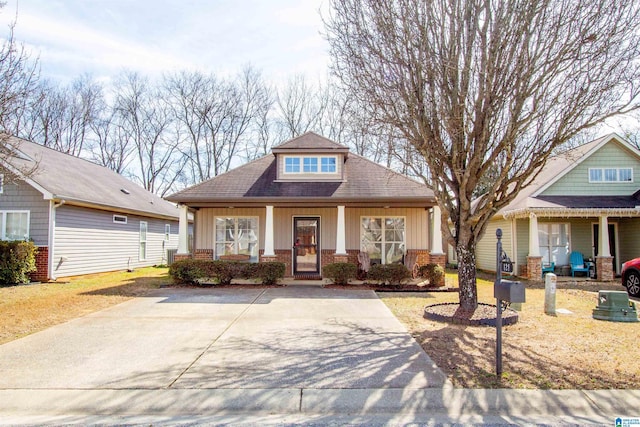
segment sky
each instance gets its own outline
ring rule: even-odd
[[[321,15],[328,16],[328,0],[10,0],[5,0],[6,4],[0,11],[0,38],[7,38],[10,23],[15,21],[14,38],[39,57],[42,76],[55,81],[66,83],[83,74],[89,74],[98,80],[108,80],[125,69],[139,72],[150,77],[156,77],[167,71],[184,70],[197,70],[221,75],[234,74],[249,64],[262,72],[264,77],[275,82],[284,81],[290,76],[301,73],[311,78],[323,78],[327,75],[329,62],[328,45],[322,36],[323,26]]]

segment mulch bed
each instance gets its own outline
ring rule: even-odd
[[[497,310],[495,305],[479,303],[477,309],[473,312],[462,310],[459,303],[443,303],[426,306],[424,310],[424,317],[428,319],[443,322],[475,326],[497,326]],[[518,320],[518,312],[508,308],[502,311],[502,326],[516,324]]]

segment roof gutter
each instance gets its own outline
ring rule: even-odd
[[[633,208],[523,208],[502,213],[504,219],[527,219],[532,213],[539,217],[572,218],[582,218],[606,216],[609,217],[640,217],[640,205]]]

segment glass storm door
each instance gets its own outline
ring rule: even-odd
[[[319,274],[320,258],[319,242],[320,230],[320,218],[316,217],[299,217],[294,219],[293,248],[293,261],[294,275],[299,274]]]

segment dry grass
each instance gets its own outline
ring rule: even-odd
[[[526,297],[527,303],[523,304],[519,323],[503,328],[503,379],[498,381],[495,375],[495,328],[447,324],[423,319],[423,310],[426,305],[444,302],[458,302],[457,293],[380,293],[380,297],[408,329],[438,366],[443,369],[455,386],[466,388],[592,389],[640,389],[640,363],[637,356],[640,333],[640,323],[619,323],[592,319],[592,309],[597,305],[597,289],[624,290],[618,283],[600,284],[585,282],[558,283],[556,307],[569,310],[574,314],[551,316],[544,314],[544,284],[527,284]],[[479,302],[495,304],[492,281],[478,280]]]
[[[105,273],[71,278],[64,282],[37,284],[9,287],[0,287],[0,344],[25,336],[80,316],[95,312],[137,296],[144,295],[148,290],[170,282],[167,273],[169,269],[148,267],[131,272]]]

